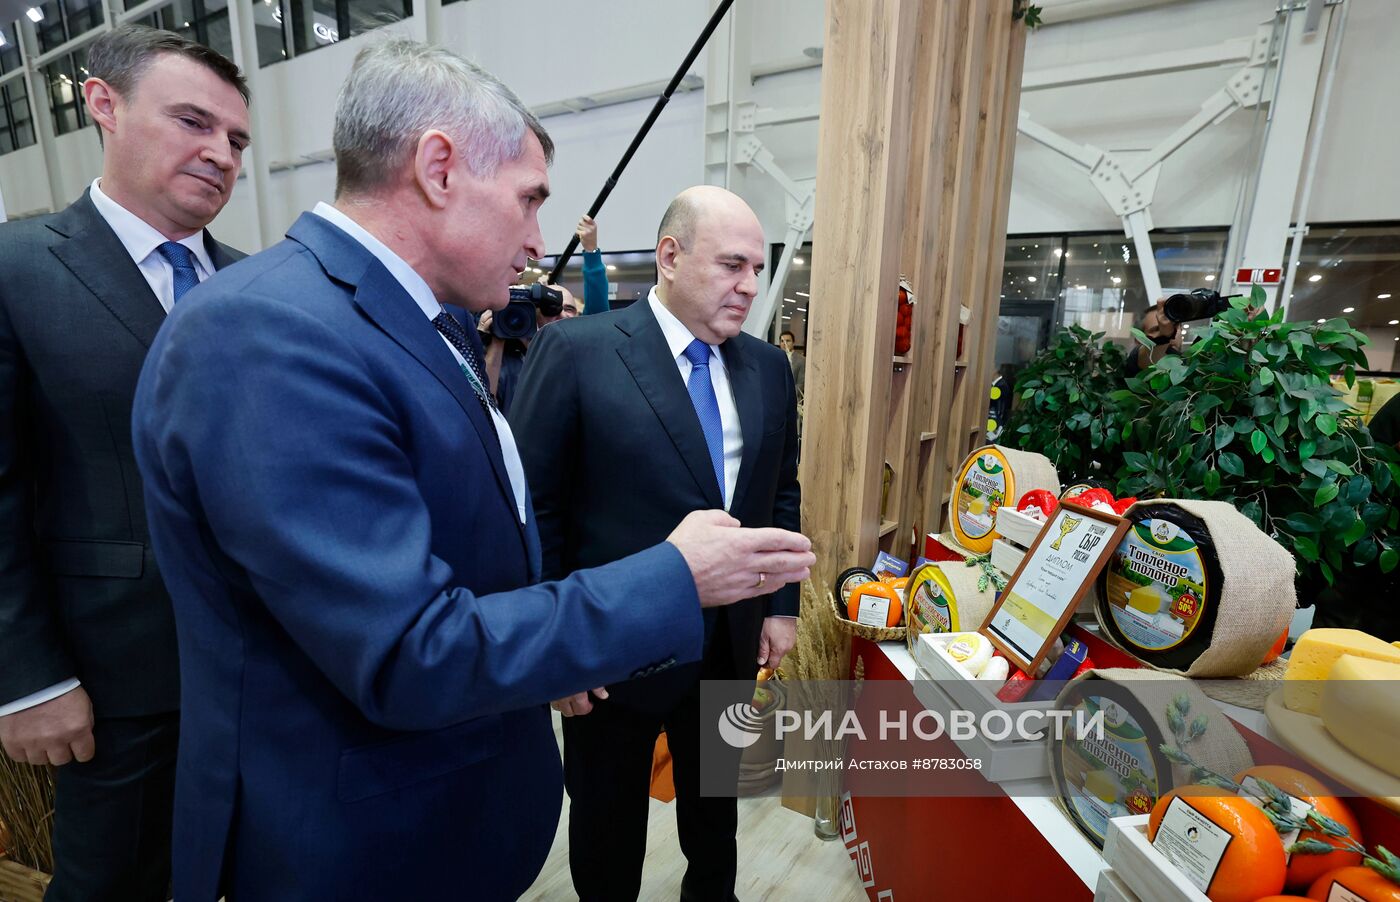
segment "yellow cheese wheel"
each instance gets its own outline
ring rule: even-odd
[[[1400,664],[1400,649],[1375,637],[1358,630],[1338,628],[1315,628],[1305,632],[1300,636],[1291,653],[1284,679],[1284,704],[1290,710],[1312,715],[1319,715],[1324,686],[1334,665],[1344,655],[1396,664]]]
[[[1400,776],[1400,681],[1400,663],[1367,659],[1347,654],[1337,659],[1323,685],[1320,706],[1320,716],[1327,731],[1342,745],[1359,757],[1395,776]]]
[[[1060,488],[1058,476],[1052,463],[1044,455],[1007,448],[999,445],[989,445],[978,449],[970,454],[959,469],[949,500],[948,520],[951,533],[960,546],[976,553],[988,553],[998,534],[995,529],[996,512],[1004,503],[1014,506],[1023,494],[1032,489],[1047,489],[1058,496]]]

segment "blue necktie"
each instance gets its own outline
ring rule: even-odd
[[[726,486],[724,463],[723,430],[717,398],[714,390],[709,368],[710,347],[696,338],[686,348],[683,353],[692,366],[687,386],[690,397],[698,417],[718,483],[721,499],[725,498]]]
[[[688,392],[698,417],[718,483],[721,499],[725,497],[726,487],[724,464],[723,431],[718,404],[709,369],[710,347],[696,338],[682,352],[692,367],[687,383]],[[717,608],[704,608],[703,613],[703,648],[707,651],[713,636]]]
[[[200,284],[194,264],[193,254],[188,248],[179,243],[167,241],[158,246],[157,250],[173,269],[173,298],[176,303],[191,289]]]

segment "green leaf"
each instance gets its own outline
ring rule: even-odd
[[[1329,472],[1326,462],[1319,459],[1306,459],[1302,461],[1302,468],[1309,473],[1320,478]]]
[[[1214,470],[1208,470],[1205,474],[1203,480],[1204,488],[1207,495],[1214,495],[1219,489],[1221,481],[1219,473]]]
[[[1142,330],[1138,328],[1133,328],[1131,332],[1133,336],[1141,346],[1150,350],[1154,348],[1155,344],[1152,340],[1148,338]]]
[[[1266,367],[1259,370],[1259,381],[1264,386],[1268,386],[1273,384],[1275,378],[1272,370]]]
[[[1196,433],[1204,432],[1205,428],[1205,423],[1203,417],[1198,414],[1192,417],[1189,424],[1191,429]]]
[[[1351,527],[1342,533],[1340,537],[1344,545],[1351,546],[1355,544],[1367,531],[1367,527],[1364,521],[1357,519]]]
[[[1215,450],[1220,450],[1227,446],[1235,437],[1235,430],[1231,427],[1226,425],[1218,428],[1214,431],[1214,446]]]
[[[1273,463],[1276,458],[1276,453],[1272,447],[1265,447],[1260,454],[1261,458],[1267,463]]]
[[[1379,566],[1382,573],[1388,573],[1395,569],[1400,560],[1400,553],[1391,548],[1388,548],[1379,555]]]
[[[1361,474],[1348,480],[1344,497],[1348,504],[1361,505],[1371,494],[1373,488],[1370,479]]]
[[[1251,435],[1250,440],[1250,444],[1253,451],[1257,454],[1261,452],[1265,447],[1267,443],[1267,438],[1261,430],[1255,429]]]
[[[1329,414],[1323,414],[1319,413],[1314,419],[1314,423],[1319,431],[1325,435],[1330,436],[1336,433],[1338,426],[1336,418]]]
[[[1311,515],[1303,513],[1294,513],[1287,516],[1284,521],[1288,527],[1296,532],[1315,533],[1319,531],[1321,526],[1317,518]]]
[[[1300,459],[1305,461],[1314,455],[1316,448],[1316,442],[1310,438],[1300,443],[1298,451]]]
[[[1233,476],[1242,477],[1244,473],[1243,461],[1238,455],[1232,452],[1224,452],[1219,456],[1218,465],[1220,469]]]
[[[1322,485],[1317,491],[1314,498],[1314,507],[1321,507],[1336,498],[1339,492],[1338,486],[1334,483]]]
[[[1317,544],[1311,539],[1303,536],[1298,536],[1294,538],[1294,549],[1297,555],[1308,561],[1316,562],[1319,558],[1319,552]]]
[[[1354,475],[1354,471],[1350,466],[1343,462],[1338,460],[1326,460],[1325,465],[1328,469],[1341,475],[1349,476]]]

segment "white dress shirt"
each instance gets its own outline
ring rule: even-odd
[[[743,438],[735,399],[723,357],[717,346],[711,345],[709,369],[712,385],[718,402],[723,436],[724,479],[723,494],[725,511],[729,510],[732,502],[743,452]],[[661,303],[653,286],[648,296],[648,302],[660,326],[671,353],[676,362],[683,383],[687,383],[692,369],[690,361],[684,356],[684,351],[696,338],[681,321]]]
[[[93,181],[90,190],[90,197],[97,211],[113,230],[149,285],[165,311],[169,313],[174,304],[173,283],[173,267],[155,248],[169,240],[157,230],[101,191],[100,178]],[[81,681],[71,678],[58,684],[0,706],[0,718],[52,700],[78,687]],[[201,283],[215,270],[204,244],[204,234],[202,230],[178,242],[192,251],[197,275]]]
[[[174,305],[173,267],[157,250],[158,246],[169,240],[153,227],[104,194],[98,178],[91,184],[90,197],[98,212],[111,227],[143,275],[165,310],[168,314]],[[193,254],[196,273],[201,283],[215,271],[204,242],[204,234],[202,230],[177,242],[190,250]]]
[[[431,321],[445,311],[421,276],[405,261],[361,226],[337,208],[323,202],[318,204],[312,212],[339,228],[363,246],[385,266]],[[512,488],[520,522],[526,522],[526,481],[522,462],[508,422],[493,404],[490,411],[500,442],[504,462]],[[467,367],[467,362],[447,338],[438,334],[460,366]]]

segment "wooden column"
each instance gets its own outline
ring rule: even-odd
[[[922,533],[941,528],[952,469],[976,443],[985,425],[1025,36],[1008,0],[929,2],[918,0],[828,0],[809,328],[805,431],[801,473],[804,490],[804,528],[814,541],[819,559],[812,578],[823,595],[843,568],[869,564],[880,547],[904,556],[922,545]],[[898,280],[904,274],[916,297],[912,350],[898,361],[893,354]],[[884,516],[880,516],[882,475],[886,461],[895,472]]]

